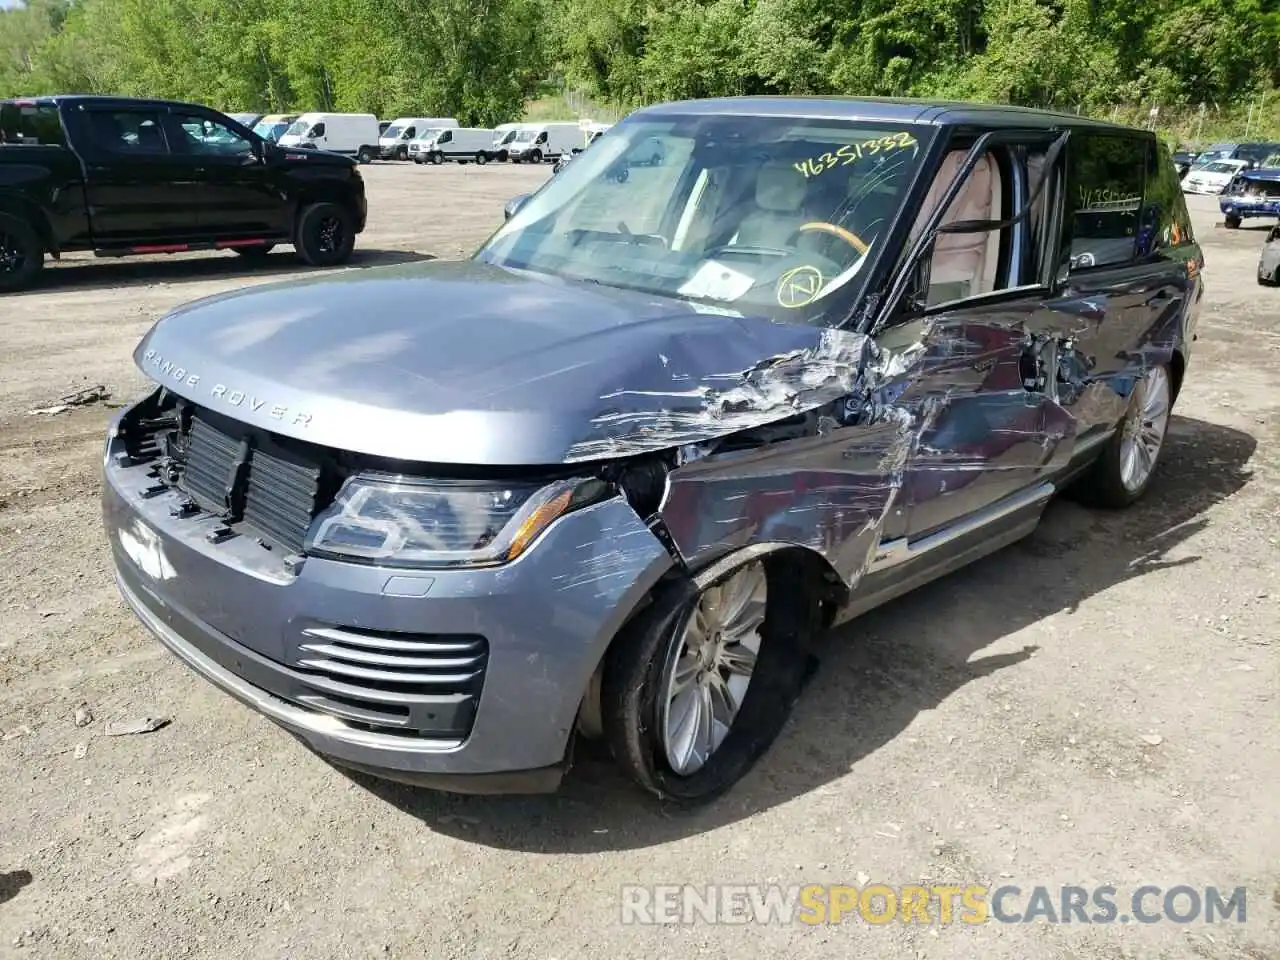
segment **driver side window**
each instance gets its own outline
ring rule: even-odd
[[[202,116],[188,115],[177,115],[176,120],[183,134],[180,139],[184,152],[191,154],[226,156],[243,156],[252,152],[252,142],[225,125]]]

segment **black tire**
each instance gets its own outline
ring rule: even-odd
[[[1242,221],[1242,217],[1229,215],[1225,217],[1224,222],[1225,227],[1229,229],[1238,229],[1241,225]]]
[[[429,161],[434,165],[439,165],[443,163],[444,159],[442,152],[438,151],[433,151],[429,156]]]
[[[603,731],[614,758],[629,778],[655,797],[693,807],[716,799],[742,778],[775,740],[813,669],[812,643],[822,629],[821,610],[809,568],[788,551],[763,559],[767,585],[767,604],[755,669],[727,735],[702,766],[686,776],[676,773],[668,762],[661,736],[662,680],[673,645],[681,643],[682,630],[705,591],[720,584],[752,563],[740,564],[696,582],[686,581],[660,596],[624,628],[606,654],[601,692]]]
[[[424,161],[421,154],[416,154],[413,158],[413,163],[420,165],[424,163]]]
[[[354,219],[349,210],[339,204],[328,202],[319,202],[306,207],[300,215],[296,229],[295,246],[300,257],[311,266],[322,267],[338,265],[349,259],[354,247]]]
[[[366,146],[359,149],[357,153],[357,159],[359,163],[364,164],[371,163],[374,159],[374,152],[372,148]]]
[[[507,162],[510,158],[508,151],[502,149],[497,155],[496,159],[500,162]]]
[[[407,146],[401,145],[395,150],[394,159],[402,162],[408,160],[408,150]]]
[[[16,291],[32,286],[43,268],[45,249],[38,232],[28,221],[6,214],[0,214],[0,291]]]
[[[1260,269],[1257,272],[1257,284],[1264,286],[1276,286],[1277,282],[1275,274],[1268,274]]]
[[[544,158],[541,150],[534,148],[528,155],[530,162],[535,164],[542,163]]]
[[[1130,397],[1129,407],[1114,436],[1109,440],[1090,470],[1073,485],[1071,493],[1075,499],[1087,505],[1107,509],[1123,509],[1138,501],[1145,493],[1159,465],[1159,459],[1167,439],[1167,429],[1174,402],[1173,382],[1170,370],[1167,366],[1158,366],[1151,369],[1136,385]],[[1127,443],[1133,430],[1142,429],[1146,424],[1142,418],[1144,399],[1156,378],[1164,382],[1165,412],[1163,423],[1158,429],[1159,443],[1152,465],[1140,483],[1126,483],[1124,476]]]
[[[266,244],[264,245],[240,247],[233,248],[235,253],[250,261],[258,261],[265,260],[274,248],[276,244]]]
[[[484,165],[488,163],[489,159],[489,155],[484,151],[479,151],[475,157],[475,162],[479,165]]]

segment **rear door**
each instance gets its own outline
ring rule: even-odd
[[[203,191],[187,158],[172,153],[165,131],[164,106],[78,104],[65,113],[70,138],[85,163],[86,194],[96,245],[117,246],[182,242],[199,236]]]
[[[253,140],[239,129],[229,126],[211,112],[176,109],[168,114],[166,132],[175,154],[187,164],[191,175],[201,188],[201,232],[218,239],[251,239],[284,235],[287,231],[287,204],[275,182],[275,170],[267,163]]]
[[[1105,441],[1126,410],[1129,388],[1145,362],[1138,346],[1147,339],[1157,318],[1179,307],[1181,295],[1163,259],[1150,254],[1153,242],[1149,223],[1144,228],[1144,196],[1149,172],[1157,173],[1151,159],[1152,139],[1135,134],[1087,129],[1074,131],[1067,146],[1063,217],[1056,293],[1045,304],[1059,332],[1057,374],[1045,371],[1058,381],[1054,386],[1073,413],[1080,454]],[[1175,177],[1170,160],[1168,176]],[[1166,196],[1165,206],[1176,200]]]

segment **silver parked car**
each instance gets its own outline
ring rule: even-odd
[[[1268,233],[1263,245],[1257,270],[1257,280],[1259,284],[1269,286],[1280,284],[1280,225],[1272,227]]]
[[[105,452],[104,516],[122,595],[158,640],[199,673],[342,766],[454,791],[553,790],[571,759],[576,736],[604,738],[624,772],[647,791],[686,803],[706,802],[736,783],[776,738],[810,674],[821,632],[1033,532],[1049,500],[1069,486],[1085,501],[1115,509],[1135,503],[1151,484],[1192,349],[1203,267],[1170,155],[1150,132],[1037,111],[922,102],[800,98],[735,98],[653,106],[632,114],[531,196],[508,203],[506,223],[469,260],[372,269],[221,294],[177,309],[150,329],[134,357],[156,389],[113,421]]]

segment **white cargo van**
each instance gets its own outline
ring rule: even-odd
[[[515,138],[507,147],[511,162],[542,162],[549,159],[557,159],[563,154],[583,145],[583,132],[577,122],[557,122],[553,123],[526,124],[517,133]]]
[[[425,130],[459,126],[456,118],[437,118],[404,117],[394,120],[379,138],[379,154],[382,159],[410,160],[410,145],[412,141],[423,136]]]
[[[452,160],[462,164],[473,160],[479,164],[485,164],[494,157],[493,146],[494,131],[489,128],[453,128],[440,130],[434,139],[422,148],[427,162],[438,164],[446,160]]]
[[[442,129],[438,127],[427,127],[419,130],[417,137],[410,142],[408,147],[410,159],[419,164],[426,162],[428,149]]]
[[[492,149],[493,158],[501,162],[506,162],[509,158],[509,148],[521,129],[528,125],[523,123],[508,123],[495,128]]]
[[[291,148],[318,149],[355,156],[363,163],[371,162],[378,153],[378,120],[373,114],[306,113],[299,116],[278,140],[280,147]]]

